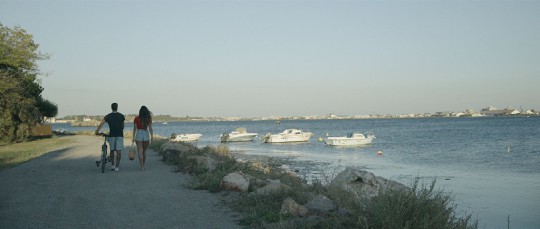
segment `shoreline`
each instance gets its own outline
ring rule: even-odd
[[[457,205],[459,210],[479,217],[479,226],[488,228],[507,227],[507,218],[510,214],[511,228],[538,228],[540,225],[533,213],[540,211],[540,195],[533,190],[540,190],[540,174],[507,173],[495,175],[489,171],[456,170],[452,167],[417,166],[411,167],[404,165],[397,165],[389,163],[377,164],[370,160],[371,165],[359,165],[358,168],[371,172],[376,175],[410,186],[416,176],[426,183],[436,179],[436,188],[441,189],[454,196],[454,201]],[[286,168],[303,178],[327,181],[335,177],[331,174],[336,174],[348,166],[329,162],[311,163],[313,160],[300,159],[293,157],[282,156],[275,160],[289,164]],[[258,153],[250,154],[246,149],[237,154],[244,158],[252,158],[256,159],[265,158],[272,162],[272,156],[262,156]],[[319,169],[312,169],[311,166],[320,166]],[[305,174],[315,172],[312,176]],[[539,200],[535,203],[529,200]],[[236,155],[235,150],[230,151]],[[303,169],[297,167],[308,167]]]
[[[332,120],[362,120],[385,119],[432,119],[442,118],[457,119],[480,118],[536,118],[540,117],[540,113],[534,114],[523,114],[501,115],[494,115],[472,116],[467,115],[455,116],[444,116],[422,115],[375,115],[367,117],[310,117],[306,116],[292,117],[284,117],[262,118],[260,117],[244,118],[208,117],[195,118],[191,119],[180,118],[160,119],[154,119],[153,124],[168,125],[162,123],[167,123],[171,122],[175,123],[188,122],[225,122],[254,121],[252,122],[263,121],[275,122],[278,121],[309,121]],[[47,124],[69,124],[74,127],[93,127],[98,125],[100,121],[97,120],[85,121],[54,119],[59,121],[56,121],[51,122],[50,120],[46,121]],[[94,117],[103,118],[103,116],[95,115],[91,115]],[[131,122],[130,120],[125,122]]]

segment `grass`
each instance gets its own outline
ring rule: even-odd
[[[459,218],[456,214],[456,205],[453,204],[453,197],[449,194],[445,193],[441,190],[434,190],[436,179],[429,185],[419,184],[419,178],[416,178],[412,186],[412,189],[408,191],[401,191],[389,190],[378,196],[370,200],[364,210],[364,223],[370,228],[420,228],[461,229],[478,228],[478,220],[472,220],[472,215],[467,215]]]
[[[472,220],[472,215],[457,216],[452,196],[440,190],[434,190],[435,180],[429,185],[419,184],[419,178],[413,182],[411,189],[404,191],[389,190],[380,192],[379,196],[369,199],[358,199],[348,191],[338,188],[326,186],[322,182],[314,181],[309,183],[293,174],[282,169],[279,165],[272,161],[264,162],[239,162],[234,159],[226,146],[198,148],[190,144],[174,143],[180,145],[173,150],[177,155],[171,163],[176,164],[181,171],[191,174],[192,178],[188,185],[194,189],[202,189],[217,192],[221,191],[220,183],[227,174],[240,171],[250,178],[250,186],[247,193],[229,194],[227,202],[231,208],[241,213],[243,217],[240,223],[251,228],[383,228],[423,228],[474,229],[478,228],[478,220]],[[324,214],[312,214],[308,217],[296,217],[289,214],[280,213],[281,205],[285,199],[290,198],[302,206],[318,195],[323,195],[331,199],[336,205],[338,209]],[[266,185],[268,180],[278,180],[287,188],[281,188],[268,193],[257,193],[256,190]],[[204,157],[216,161],[216,165],[212,170],[192,157]],[[163,140],[153,142],[152,148],[161,153],[161,145],[168,141]]]
[[[0,170],[1,170],[15,166],[40,156],[46,153],[59,148],[67,144],[74,142],[74,140],[70,138],[66,137],[54,137],[39,139],[31,141],[0,146]]]

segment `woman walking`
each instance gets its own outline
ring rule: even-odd
[[[142,106],[139,111],[139,114],[134,120],[133,139],[136,143],[138,151],[138,155],[141,168],[141,171],[145,171],[146,152],[149,144],[153,139],[152,118],[151,113],[146,106]]]

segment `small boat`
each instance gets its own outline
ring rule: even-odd
[[[363,134],[357,133],[349,133],[347,136],[343,137],[328,137],[325,141],[326,145],[337,146],[352,146],[363,145],[371,143],[375,136],[371,134],[368,134],[367,137]]]
[[[307,142],[309,139],[313,134],[310,132],[303,132],[302,130],[294,129],[287,129],[281,133],[277,134],[274,134],[268,133],[263,137],[263,141],[266,143],[280,143],[299,142]]]
[[[189,142],[198,141],[202,134],[177,134],[173,133],[172,135],[171,133],[171,138],[169,139],[170,141],[181,142]]]
[[[256,133],[247,133],[247,132],[245,128],[237,128],[236,130],[229,133],[223,133],[220,137],[220,139],[222,143],[227,142],[238,142],[253,141],[254,139],[258,134]]]
[[[168,122],[164,122],[161,124],[165,125],[168,125]]]

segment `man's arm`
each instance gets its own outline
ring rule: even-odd
[[[99,125],[98,126],[95,132],[96,135],[98,135],[100,130],[104,124],[105,122],[105,118],[103,118],[103,119]]]

